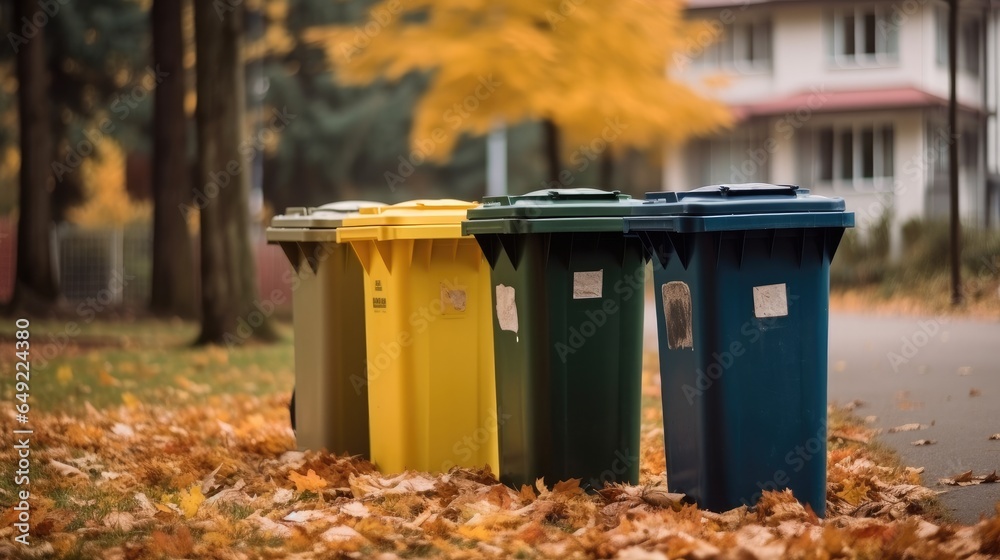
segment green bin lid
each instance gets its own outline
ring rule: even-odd
[[[635,208],[631,217],[626,219],[625,231],[658,230],[685,232],[824,227],[853,227],[855,214],[846,211],[843,198],[811,195],[808,190],[794,185],[777,185],[762,183],[750,183],[707,186],[689,191],[649,193],[643,204]]]
[[[633,206],[640,205],[642,201],[634,200],[631,196],[616,190],[608,191],[591,188],[574,188],[570,189],[544,189],[521,195],[485,197],[482,206],[476,209],[470,209],[467,214],[467,220],[506,218],[530,219],[625,216],[631,214]]]
[[[633,208],[640,206],[643,202],[619,191],[607,191],[590,188],[548,189],[517,196],[500,196],[484,198],[484,206],[467,212],[467,220],[462,223],[462,233],[475,235],[573,232],[623,232],[623,218],[631,213]]]

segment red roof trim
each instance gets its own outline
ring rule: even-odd
[[[754,117],[779,115],[807,110],[811,113],[826,113],[935,107],[947,107],[948,100],[912,87],[890,89],[854,91],[826,91],[820,88],[776,99],[771,99],[757,103],[730,106],[738,121]],[[960,104],[962,110],[975,113],[981,112],[978,108]]]

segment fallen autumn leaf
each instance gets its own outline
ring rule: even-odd
[[[918,423],[911,423],[894,427],[889,429],[887,433],[895,433],[913,431],[920,430],[926,427]]]

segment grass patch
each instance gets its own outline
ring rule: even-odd
[[[846,232],[830,269],[832,290],[835,294],[858,293],[868,300],[912,299],[916,311],[941,312],[951,309],[949,230],[947,222],[912,220],[903,225],[901,233],[902,249],[900,259],[890,260],[890,231],[888,218],[884,217],[864,234],[852,228]],[[1000,313],[1000,232],[963,228],[961,239],[962,290],[966,309]]]
[[[250,344],[232,351],[225,347],[192,348],[190,344],[197,332],[196,326],[190,323],[145,320],[125,323],[96,322],[75,324],[59,321],[38,321],[31,324],[31,403],[33,409],[45,411],[78,412],[88,403],[99,409],[126,404],[132,396],[146,402],[174,402],[178,404],[196,404],[216,395],[290,393],[294,382],[291,325],[275,325],[283,338],[275,344]],[[0,324],[0,364],[9,366],[14,360],[14,321],[5,321]],[[0,399],[13,400],[14,383],[0,385]]]

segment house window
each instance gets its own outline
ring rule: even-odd
[[[814,137],[816,174],[819,181],[838,187],[864,191],[881,190],[891,188],[894,169],[893,155],[894,137],[892,126],[888,124],[840,127],[822,127],[815,130]]]
[[[961,27],[961,31],[960,50],[965,50],[961,55],[960,59],[964,64],[964,70],[973,75],[979,75],[980,63],[981,41],[981,27],[978,21],[970,20],[965,22]]]
[[[957,61],[959,70],[978,76],[980,72],[980,61],[982,46],[982,31],[980,23],[977,19],[966,17],[959,20],[959,28]],[[936,61],[939,67],[948,68],[948,27],[949,7],[938,6],[935,11],[936,17],[936,41],[935,45]]]
[[[890,18],[891,14],[881,7],[867,5],[835,10],[830,21],[828,37],[828,47],[833,61],[844,66],[877,66],[897,61],[898,50],[898,23]]]
[[[754,20],[723,25],[723,31],[717,42],[707,48],[703,56],[699,60],[703,66],[729,68],[742,72],[755,72],[768,70],[771,66],[772,54],[772,29],[770,20]]]
[[[930,144],[929,150],[932,158],[932,176],[939,181],[946,181],[949,173],[950,144],[947,131],[947,126],[939,122],[935,121],[928,124],[926,135]],[[967,173],[974,173],[978,170],[979,154],[979,134],[973,130],[965,129],[960,134],[959,147],[960,169]]]
[[[768,127],[761,125],[748,125],[737,128],[727,135],[695,140],[689,143],[685,157],[689,173],[687,179],[692,186],[728,183],[768,182],[768,170],[772,153],[767,149]]]

